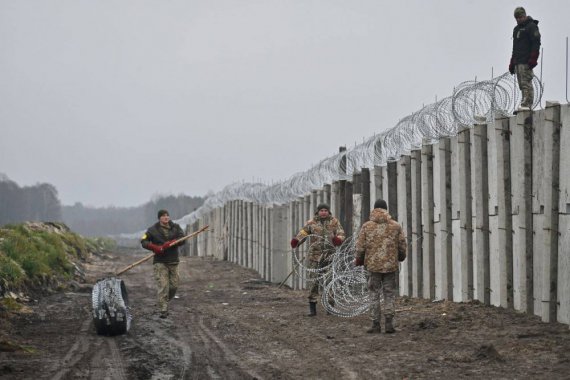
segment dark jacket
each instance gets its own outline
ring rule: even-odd
[[[167,241],[177,239],[185,236],[181,226],[171,221],[169,221],[169,228],[162,227],[159,222],[148,228],[146,232],[141,239],[141,244],[143,248],[148,249],[148,243],[153,243],[159,245],[166,243]],[[153,263],[179,263],[179,256],[178,247],[186,243],[185,241],[175,246],[170,247],[163,254],[155,254],[153,261]]]
[[[529,60],[531,51],[539,52],[541,44],[541,38],[538,26],[538,20],[534,20],[528,15],[526,21],[520,25],[516,25],[513,31],[513,47],[512,56],[514,64],[527,64]]]

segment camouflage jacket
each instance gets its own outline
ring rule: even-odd
[[[296,237],[302,244],[309,236],[309,260],[314,261],[326,260],[335,250],[331,239],[336,236],[342,240],[343,242],[345,238],[345,232],[337,218],[330,216],[322,220],[317,214],[313,219],[309,220],[296,236]]]
[[[402,227],[395,221],[391,217],[387,211],[378,207],[372,211],[370,216],[370,220],[362,225],[356,244],[356,256],[362,258],[364,255],[364,264],[367,270],[373,272],[385,273],[396,272],[398,269],[398,256],[400,255],[401,262],[406,257],[407,243]]]

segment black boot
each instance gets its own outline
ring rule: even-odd
[[[307,316],[312,317],[316,316],[316,302],[309,302],[309,314],[307,314]]]
[[[373,324],[371,328],[366,331],[366,332],[370,334],[375,333],[381,333],[381,329],[380,322],[377,320],[373,320]]]
[[[395,331],[394,327],[393,326],[393,316],[386,316],[385,319],[385,332],[388,333],[394,333]]]

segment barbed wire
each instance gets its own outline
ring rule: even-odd
[[[471,127],[475,122],[475,117],[484,117],[488,123],[493,123],[496,117],[506,117],[512,115],[519,103],[520,94],[516,77],[507,72],[497,77],[483,81],[466,81],[455,87],[451,96],[427,105],[400,120],[393,128],[369,138],[362,143],[332,156],[325,158],[304,172],[299,172],[280,182],[269,185],[257,182],[238,182],[230,184],[208,198],[200,208],[175,222],[184,225],[192,224],[214,209],[223,206],[229,201],[240,200],[267,206],[276,205],[284,205],[328,184],[341,180],[349,180],[355,172],[376,166],[384,166],[389,162],[397,161],[401,155],[410,155],[412,150],[421,148],[423,143],[432,144],[442,138],[456,135],[461,129]],[[543,85],[535,75],[532,82],[535,94],[533,109],[540,104],[543,92]],[[140,233],[122,234],[121,238],[139,237]]]
[[[456,135],[461,129],[471,127],[475,122],[475,117],[484,117],[488,123],[493,123],[496,117],[509,117],[520,103],[520,94],[516,77],[507,72],[489,80],[464,82],[455,87],[451,96],[427,105],[400,120],[393,128],[369,138],[353,148],[323,159],[306,171],[297,173],[282,181],[271,185],[261,183],[239,182],[231,184],[207,199],[202,207],[177,221],[184,224],[193,223],[212,210],[234,200],[241,200],[262,205],[281,205],[286,204],[314,190],[339,180],[349,180],[353,174],[364,168],[372,168],[376,166],[384,166],[389,162],[398,160],[400,156],[410,154],[412,150],[421,148],[423,143],[432,144],[442,138]],[[543,86],[536,75],[532,82],[535,94],[533,108],[537,107],[542,100]]]

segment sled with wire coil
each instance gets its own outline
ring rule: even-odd
[[[127,333],[130,327],[132,317],[128,305],[128,297],[126,287],[124,283],[121,279],[114,277],[99,280],[93,288],[92,295],[93,321],[97,334],[102,335],[118,335]]]

